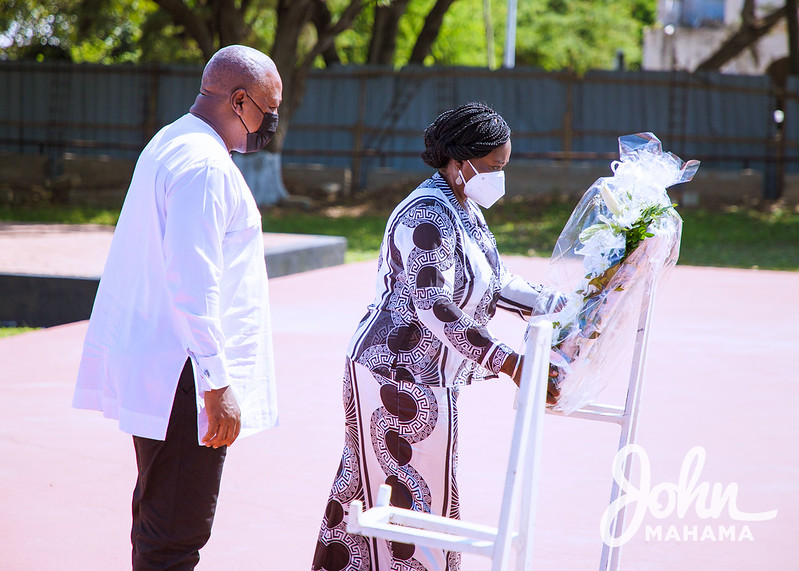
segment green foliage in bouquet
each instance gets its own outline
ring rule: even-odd
[[[653,204],[643,207],[633,223],[623,221],[625,210],[630,213],[625,203],[620,204],[605,192],[602,196],[613,216],[609,217],[600,217],[602,221],[591,225],[579,234],[579,242],[588,249],[584,254],[586,259],[593,259],[591,267],[596,268],[602,258],[609,264],[604,270],[589,270],[585,277],[586,281],[576,293],[582,296],[580,308],[575,318],[569,324],[552,323],[556,333],[553,348],[557,350],[562,349],[563,342],[570,338],[575,330],[579,331],[579,337],[596,340],[604,326],[604,318],[609,309],[607,295],[613,292],[623,292],[626,287],[627,277],[615,280],[612,289],[608,287],[631,256],[647,238],[654,236],[652,226],[665,216],[677,216],[674,204],[667,205]],[[615,236],[624,240],[624,249],[619,248],[607,249],[602,234]],[[572,358],[579,355],[580,349],[574,348]],[[627,267],[624,274],[630,274],[636,270]],[[595,242],[600,245],[599,249],[591,244]],[[639,262],[630,260],[634,267]]]
[[[620,263],[625,260],[645,238],[655,235],[648,230],[652,222],[656,220],[668,212],[673,210],[676,204],[666,206],[654,205],[648,207],[643,210],[640,216],[625,233],[625,253]]]
[[[582,231],[579,236],[580,243],[587,244],[600,232],[609,230],[617,235],[623,236],[625,241],[625,248],[619,259],[614,261],[609,267],[598,275],[590,274],[586,275],[587,283],[586,287],[583,291],[584,302],[604,291],[608,284],[625,261],[645,239],[654,235],[649,229],[651,224],[663,216],[674,212],[675,204],[665,205],[654,204],[643,209],[640,215],[629,227],[617,222],[615,217],[593,225]]]

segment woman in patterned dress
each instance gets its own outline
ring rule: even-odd
[[[357,329],[349,345],[344,375],[345,439],[343,456],[331,490],[311,569],[329,571],[460,570],[460,554],[347,534],[346,517],[353,498],[371,508],[381,483],[392,486],[391,505],[459,519],[457,482],[457,400],[460,387],[483,379],[496,379],[501,372],[519,383],[521,356],[492,336],[486,326],[499,307],[527,318],[562,304],[561,295],[509,273],[500,259],[495,242],[478,205],[488,208],[504,193],[504,171],[511,152],[510,129],[501,116],[484,104],[470,103],[441,114],[425,131],[423,161],[438,171],[398,205],[388,220],[378,263],[376,297]],[[550,400],[556,398],[557,388],[550,382]]]

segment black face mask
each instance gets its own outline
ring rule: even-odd
[[[265,113],[252,98],[247,94],[248,97],[253,103],[263,114],[263,118],[260,126],[256,131],[250,132],[240,115],[239,118],[247,131],[246,146],[246,153],[258,152],[267,146],[275,133],[277,128],[279,118],[277,113]]]

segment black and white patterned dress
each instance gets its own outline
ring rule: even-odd
[[[458,519],[457,462],[457,402],[459,387],[481,379],[496,378],[511,349],[493,337],[486,326],[498,307],[525,317],[544,312],[556,293],[509,273],[501,261],[493,237],[478,206],[469,199],[462,207],[443,177],[437,172],[402,201],[389,218],[381,249],[376,283],[377,295],[350,342],[344,375],[345,439],[343,456],[327,504],[313,562],[313,570],[338,571],[459,570],[460,554],[346,534],[346,516],[352,499],[362,500],[366,509],[373,505],[379,485],[386,483],[392,487],[392,505]]]

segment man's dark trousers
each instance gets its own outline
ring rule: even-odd
[[[196,393],[191,363],[188,359],[181,374],[172,409],[165,441],[133,436],[138,468],[138,477],[133,496],[132,508],[133,522],[131,534],[133,571],[173,570],[178,571],[194,569],[199,561],[199,551],[210,537],[227,447],[215,449],[198,445]]]

